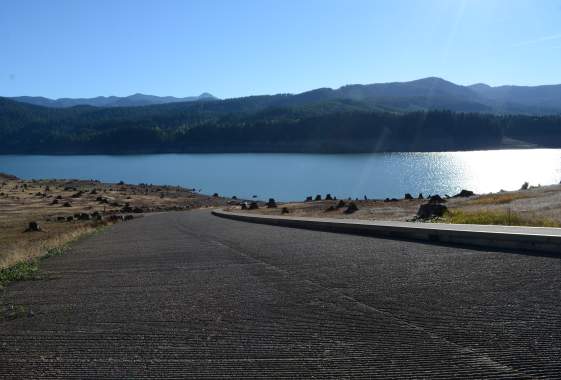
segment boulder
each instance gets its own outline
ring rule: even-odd
[[[38,223],[34,221],[30,222],[29,221],[28,228],[24,231],[27,232],[37,232],[41,231],[41,229]]]
[[[358,211],[358,208],[354,202],[350,202],[346,210],[343,212],[346,214],[350,214],[355,212]]]
[[[428,200],[430,204],[437,204],[444,203],[447,201],[439,195],[438,194],[429,197]]]
[[[428,219],[436,217],[442,217],[445,213],[447,211],[447,207],[444,205],[436,203],[427,203],[420,206],[416,216],[421,219]]]
[[[454,198],[463,197],[470,197],[475,195],[476,194],[472,191],[467,190],[463,189],[459,193],[453,196]]]
[[[125,213],[129,213],[133,212],[133,208],[127,203],[121,210],[121,212]]]
[[[78,191],[78,192],[70,196],[73,198],[80,198],[83,194],[83,192],[82,191]]]
[[[86,221],[91,219],[90,215],[86,213],[82,213],[77,216],[78,221],[79,220]]]
[[[251,202],[248,208],[250,210],[258,209],[259,207],[257,202]]]

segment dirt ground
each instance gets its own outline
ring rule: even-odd
[[[21,260],[38,256],[48,248],[60,245],[109,222],[121,221],[123,217],[140,217],[147,213],[227,205],[228,199],[199,194],[190,189],[173,186],[114,184],[102,183],[98,181],[70,180],[22,180],[10,175],[0,173],[0,268],[7,267]],[[30,222],[37,222],[41,231],[26,232]]]

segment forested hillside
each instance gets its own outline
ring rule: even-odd
[[[305,105],[295,105],[293,96],[277,95],[240,98],[222,101],[173,103],[154,106],[101,108],[86,106],[67,108],[49,108],[20,103],[0,97],[0,153],[141,153],[164,152],[347,152],[467,150],[505,147],[504,140],[547,147],[561,147],[561,116],[500,115],[432,110],[398,112],[350,99],[337,99],[317,101],[312,97]]]

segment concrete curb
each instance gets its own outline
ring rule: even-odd
[[[211,213],[216,216],[234,220],[279,226],[343,233],[436,243],[459,245],[466,245],[486,249],[510,250],[561,255],[561,229],[532,227],[520,227],[469,225],[431,224],[399,222],[376,222],[363,220],[289,217],[280,217],[264,215],[256,215],[219,210],[215,210]]]

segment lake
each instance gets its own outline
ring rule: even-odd
[[[98,179],[105,182],[145,183],[175,185],[198,189],[207,194],[218,193],[222,195],[249,198],[255,195],[262,199],[272,197],[281,201],[302,200],[308,195],[330,193],[341,198],[366,196],[370,198],[403,197],[404,193],[445,194],[453,195],[463,189],[484,193],[518,189],[526,180],[532,185],[558,184],[561,179],[561,149],[533,149],[490,151],[417,153],[341,154],[177,154],[112,156],[108,155],[50,156],[34,155],[0,155],[0,172],[10,173],[26,179],[59,178]]]

